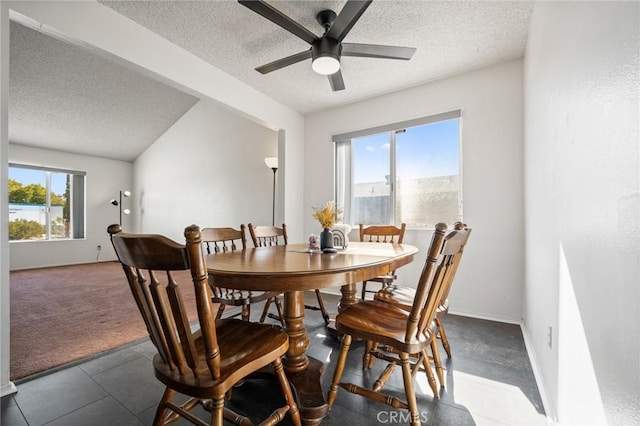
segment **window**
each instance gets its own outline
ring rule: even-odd
[[[13,164],[9,164],[8,172],[9,218],[9,240],[54,240],[84,238],[84,172],[69,171]]]
[[[348,223],[383,224],[398,224],[403,222],[412,227],[433,227],[438,221],[451,225],[462,218],[462,209],[460,159],[460,128],[461,114],[459,110],[410,121],[334,136],[336,167],[336,203],[344,212],[343,220]]]

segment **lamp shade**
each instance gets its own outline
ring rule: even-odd
[[[272,169],[277,169],[278,167],[278,158],[276,157],[268,157],[264,159],[266,166]]]

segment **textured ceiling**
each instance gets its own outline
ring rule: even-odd
[[[533,3],[521,1],[506,2],[500,1],[374,1],[345,38],[344,42],[396,45],[416,47],[418,51],[410,61],[348,57],[342,58],[342,72],[346,87],[344,91],[332,92],[327,77],[312,72],[310,59],[265,75],[258,73],[255,68],[278,59],[310,49],[307,43],[234,1],[154,1],[100,1],[104,4],[275,99],[305,114],[404,88],[450,75],[523,56]],[[315,17],[320,10],[330,9],[339,13],[346,1],[272,1],[273,6],[320,37],[322,30]]]
[[[346,37],[344,42],[396,45],[415,47],[418,51],[410,61],[344,57],[341,66],[346,89],[339,92],[332,92],[327,77],[314,74],[309,59],[263,76],[253,68],[308,49],[310,45],[233,0],[215,1],[99,1],[104,5],[129,18],[258,90],[305,115],[311,113],[523,56],[533,4],[529,1],[374,1]],[[132,161],[180,118],[198,99],[113,62],[13,22],[11,26],[9,137],[13,143]],[[272,5],[317,35],[323,32],[314,17],[320,10],[331,9],[339,13],[345,1],[272,1]]]

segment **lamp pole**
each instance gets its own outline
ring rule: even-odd
[[[121,227],[122,225],[122,203],[123,191],[120,191],[119,194],[119,223]]]
[[[272,168],[273,172],[273,182],[272,201],[272,226],[276,225],[275,224],[275,192],[276,178],[276,174],[277,168]]]
[[[124,197],[128,197],[131,195],[130,191],[119,191],[119,204],[118,202],[119,210],[119,223],[121,227],[122,225],[123,207],[122,203],[123,195]],[[129,209],[124,209],[124,214],[128,214],[130,213]]]
[[[265,159],[265,163],[268,167],[272,169],[273,173],[273,179],[272,200],[272,226],[275,226],[275,201],[276,179],[276,172],[278,168],[278,157],[269,157]]]

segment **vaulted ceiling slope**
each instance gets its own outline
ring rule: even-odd
[[[156,140],[196,103],[198,99],[111,61],[90,53],[79,47],[58,40],[12,21],[10,27],[9,137],[11,143],[127,161],[132,161]]]
[[[523,57],[533,5],[533,1],[406,1],[374,0],[346,37],[343,42],[407,46],[418,48],[413,58],[407,61],[353,57],[342,57],[341,68],[346,90],[333,92],[326,77],[312,72],[310,59],[264,75],[254,70],[257,66],[309,49],[307,43],[233,0],[203,1],[100,1],[101,4],[134,21],[265,94],[305,115],[501,62]],[[73,46],[13,22],[11,28],[9,129],[11,142],[15,143],[131,161],[147,148],[195,103],[197,99],[125,67],[96,56],[79,46]],[[347,1],[269,1],[273,6],[318,36],[323,33],[316,19],[318,11],[329,9],[339,13]]]

